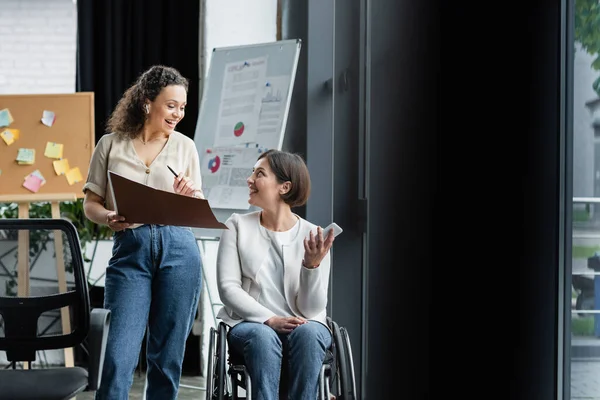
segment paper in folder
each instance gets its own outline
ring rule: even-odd
[[[108,177],[114,197],[115,210],[119,215],[124,216],[126,221],[130,223],[153,224],[158,224],[201,228],[214,229],[228,229],[225,224],[218,221],[214,215],[207,200],[195,198],[153,188],[130,180],[109,170]]]

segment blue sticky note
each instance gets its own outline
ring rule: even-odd
[[[8,109],[2,109],[4,110],[0,110],[0,127],[6,127],[10,125],[13,121],[13,119]]]

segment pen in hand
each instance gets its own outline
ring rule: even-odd
[[[175,177],[178,177],[178,175],[171,167],[167,165],[168,169],[172,172]]]
[[[178,174],[169,166],[167,165],[168,168],[173,174],[177,179],[179,183],[180,186],[183,178],[181,179],[180,179]],[[191,197],[197,198],[196,194],[195,196],[195,190],[194,193]],[[180,193],[177,190],[175,191],[178,193]],[[175,189],[175,186],[174,187]]]

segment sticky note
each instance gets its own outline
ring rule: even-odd
[[[37,176],[42,181],[41,185],[43,186],[46,182],[45,178],[44,177],[41,172],[40,173],[39,169],[36,170],[29,175]],[[27,179],[28,175],[27,177],[24,179]]]
[[[2,137],[2,138],[7,145],[11,145],[16,140],[19,138],[20,134],[18,129],[6,129],[0,133],[0,137]]]
[[[67,182],[68,180],[69,185],[72,185],[83,180],[82,177],[81,173],[78,167],[74,167],[76,168],[71,168],[66,174]]]
[[[44,154],[47,157],[57,159],[61,159],[63,156],[63,144],[56,143],[52,142],[47,142]]]
[[[25,178],[25,180],[22,186],[34,193],[38,192],[40,188],[42,185],[42,178],[41,180],[38,176],[31,174]]]
[[[32,165],[35,161],[35,149],[25,148],[19,148],[16,160],[19,165]]]
[[[8,108],[7,108],[0,110],[0,127],[5,127],[10,125],[14,120]]]
[[[43,124],[49,127],[51,127],[54,123],[56,119],[56,116],[54,112],[46,110],[44,110],[43,113],[42,118],[41,120]]]
[[[70,169],[68,159],[60,159],[62,160],[57,160],[53,161],[53,166],[55,171],[57,175],[66,174]]]

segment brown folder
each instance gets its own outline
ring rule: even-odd
[[[226,225],[218,221],[214,215],[207,200],[195,198],[153,188],[130,180],[112,171],[108,171],[108,178],[114,197],[115,210],[119,215],[124,216],[126,221],[130,223],[157,224],[214,229],[228,229]]]

